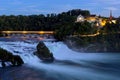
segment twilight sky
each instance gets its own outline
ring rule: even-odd
[[[10,14],[17,15],[25,15],[40,14],[55,13],[59,13],[65,11],[67,11],[73,9],[78,9],[89,10],[92,14],[96,14],[99,15],[99,14],[103,16],[109,16],[109,13],[111,9],[113,13],[113,16],[117,17],[120,16],[120,0],[0,0],[0,15],[12,15]]]

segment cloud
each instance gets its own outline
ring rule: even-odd
[[[7,9],[3,8],[0,8],[0,11],[8,10]]]
[[[19,0],[13,0],[11,3],[11,0],[9,4],[16,5],[21,5],[23,3]]]
[[[29,8],[36,8],[38,6],[34,5],[30,5],[25,7]]]
[[[115,11],[120,10],[118,8],[114,7],[107,7],[104,9],[109,10]]]
[[[58,12],[52,9],[50,10],[51,9],[47,10],[35,8],[32,8],[28,7],[30,8],[27,7],[25,8],[20,8],[13,11],[15,11],[21,13],[23,13],[27,15],[35,14],[39,14],[46,13],[46,14],[56,12]]]
[[[113,1],[109,2],[108,3],[108,4],[113,5],[120,5],[120,1],[116,0]]]
[[[95,6],[100,5],[96,2],[90,2],[92,3],[88,3],[85,5],[91,6]]]
[[[120,0],[96,0],[99,2],[110,5],[119,5],[120,4]]]
[[[120,5],[119,7],[120,3],[120,0],[75,0],[77,1],[73,0],[62,0],[64,1],[60,0],[1,0],[0,5],[0,11],[1,11],[0,15],[3,11],[3,13],[8,14],[14,13],[15,14],[38,14],[38,13],[42,14],[55,13],[59,13],[73,9],[79,9],[88,10],[92,13],[90,14],[105,14],[105,15],[109,13],[110,10],[115,11],[113,12],[117,14],[115,15],[119,15]]]

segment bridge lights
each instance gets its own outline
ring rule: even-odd
[[[8,31],[6,33],[8,34],[12,32]]]
[[[21,32],[24,34],[25,34],[28,32],[26,31]]]
[[[39,34],[44,34],[44,31],[40,31]]]

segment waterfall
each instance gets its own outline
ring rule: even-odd
[[[120,67],[120,62],[119,58],[120,56],[119,54],[115,54],[95,53],[82,53],[73,51],[66,46],[63,42],[44,42],[45,44],[53,54],[55,58],[55,61],[52,63],[46,64],[48,63],[43,63],[38,57],[33,54],[36,50],[36,45],[37,47],[38,42],[30,41],[31,42],[21,41],[0,41],[0,47],[5,49],[11,52],[15,55],[20,55],[21,57],[24,61],[26,66],[38,69],[38,70],[41,69],[46,71],[47,73],[46,75],[52,76],[56,77],[61,80],[65,79],[70,80],[81,80],[79,79],[86,80],[90,80],[88,79],[95,80],[99,80],[97,79],[104,80],[118,80],[119,78],[118,74],[116,74],[120,72],[119,65]],[[113,74],[109,73],[112,72]],[[9,64],[8,65],[9,67]],[[107,66],[108,65],[110,66]]]

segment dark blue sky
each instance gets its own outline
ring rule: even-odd
[[[12,15],[10,14],[17,15],[24,15],[39,14],[56,13],[61,13],[59,12],[67,11],[73,9],[78,9],[89,10],[92,14],[96,14],[99,15],[99,14],[103,16],[109,16],[109,13],[111,9],[113,13],[113,16],[117,17],[120,16],[120,0],[0,0],[0,15]]]

